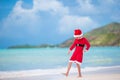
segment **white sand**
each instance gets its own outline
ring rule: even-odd
[[[85,75],[81,78],[77,78],[76,76],[69,76],[62,79],[60,80],[120,80],[120,74],[89,74]]]
[[[81,78],[77,78],[77,76],[75,75],[71,75],[67,77],[61,77],[63,76],[57,77],[51,76],[53,77],[47,76],[39,76],[29,77],[15,78],[4,79],[0,79],[1,80],[120,80],[120,74],[87,74],[85,75]]]
[[[82,78],[78,78],[77,75],[78,74],[69,75],[68,77],[64,77],[64,78],[60,80],[120,80],[120,67],[115,67],[117,68],[107,68],[96,71],[92,71],[85,73],[87,72],[83,73],[83,74]]]
[[[23,77],[9,78],[3,78],[5,79],[1,78],[0,80],[120,80],[120,67],[116,67],[118,68],[108,68],[100,70],[87,72],[82,72],[82,76],[84,76],[82,78],[78,78],[77,75],[77,73],[69,73],[71,74],[67,77],[66,77],[63,75],[62,74],[50,75],[38,76],[40,75],[36,76],[29,76]]]

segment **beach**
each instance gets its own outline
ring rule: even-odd
[[[45,75],[40,75],[42,74],[38,71],[39,72],[35,71],[37,72],[32,71],[30,74],[29,72],[25,73],[21,72],[24,74],[19,73],[15,73],[11,75],[15,75],[11,77],[7,75],[9,74],[6,73],[5,75],[1,75],[0,80],[120,80],[120,66],[116,66],[112,67],[106,67],[95,70],[91,70],[83,71],[82,69],[82,78],[78,78],[77,75],[76,71],[75,73],[73,68],[72,70],[68,77],[67,77],[63,75],[62,76],[62,72],[65,70],[61,69],[61,72],[59,69],[58,73],[55,73],[54,69],[53,72],[49,74],[49,73]]]
[[[92,74],[90,75],[86,75],[82,78],[76,78],[76,76],[71,76],[67,78],[61,78],[61,80],[120,80],[120,74],[93,74],[95,75]],[[36,77],[26,77],[18,78],[4,79],[0,79],[3,80],[60,80],[56,78],[57,79],[50,79],[50,77],[45,77],[44,75],[44,78],[39,76],[34,76]]]
[[[73,64],[68,77],[66,77],[61,73],[65,73],[67,68],[67,66],[69,59],[72,54],[68,55],[67,54],[68,49],[66,48],[52,48],[30,49],[1,49],[0,52],[0,80],[120,80],[120,47],[92,47],[89,51],[84,54],[84,57],[82,65],[81,63],[82,78],[77,78],[77,69],[75,64]]]

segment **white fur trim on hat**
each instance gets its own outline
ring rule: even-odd
[[[84,35],[82,34],[80,35],[74,35],[74,37],[80,37]]]

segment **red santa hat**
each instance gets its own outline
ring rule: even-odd
[[[79,29],[75,29],[74,32],[74,37],[79,37],[83,36],[82,31]]]

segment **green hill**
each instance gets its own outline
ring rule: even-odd
[[[90,42],[91,46],[120,46],[120,23],[112,23],[107,25],[106,25],[99,28],[95,29],[90,32],[89,32],[84,35]],[[72,38],[68,40],[67,40],[58,46],[61,47],[67,47],[71,45],[73,41],[73,38]]]

